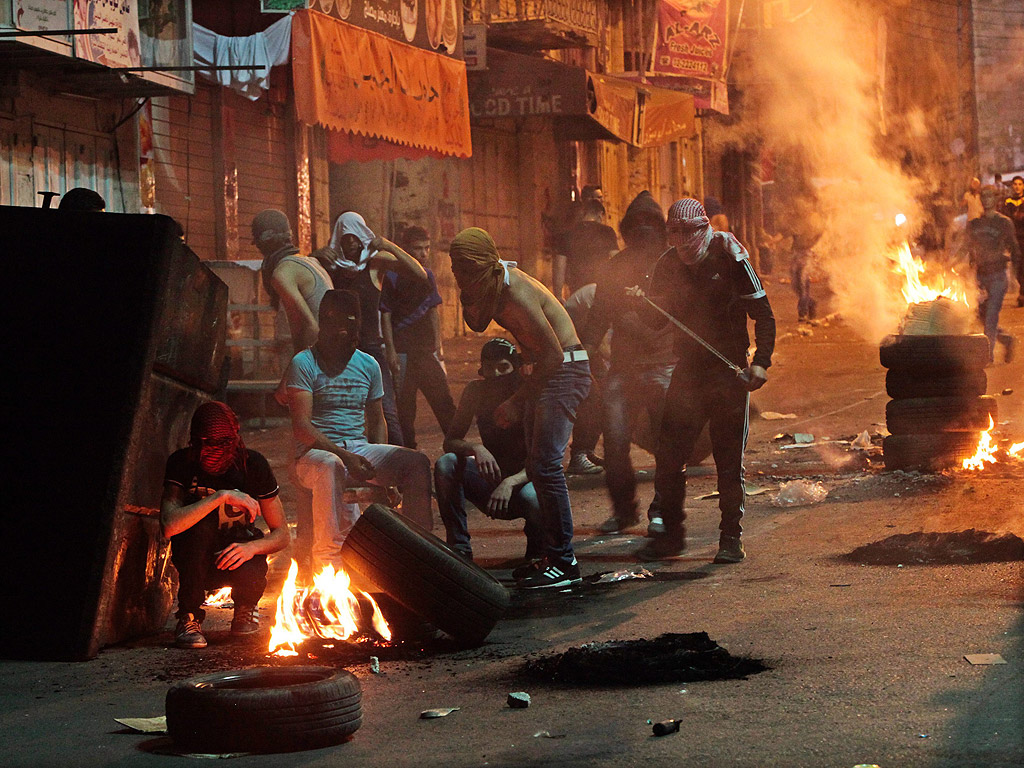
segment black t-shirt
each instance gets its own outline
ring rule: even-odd
[[[618,243],[614,230],[610,227],[595,221],[584,220],[577,223],[563,235],[562,252],[566,258],[566,283],[572,293],[583,286],[597,281],[600,266],[608,259],[610,252],[618,251]]]
[[[474,382],[471,385],[480,388],[476,414],[477,427],[483,444],[494,456],[499,465],[503,478],[516,474],[524,468],[526,459],[526,444],[524,426],[521,420],[517,421],[509,427],[500,427],[495,423],[494,412],[500,404],[513,395],[521,381],[520,376],[508,375],[492,379]]]
[[[244,469],[234,466],[222,475],[208,475],[192,457],[193,450],[186,448],[175,452],[166,461],[165,482],[181,486],[185,491],[184,505],[190,505],[220,490],[235,489],[242,491],[258,501],[278,496],[279,487],[272,470],[264,455],[248,449]],[[262,532],[252,523],[247,523],[244,510],[229,504],[222,504],[220,508],[211,512],[198,525],[212,525],[219,528],[219,534],[223,542],[248,541],[262,537]]]

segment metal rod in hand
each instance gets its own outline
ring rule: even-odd
[[[647,297],[643,296],[644,301],[664,316],[678,328],[688,335],[707,350],[718,358],[737,374],[742,373],[742,369],[731,361],[697,334],[676,318]]]

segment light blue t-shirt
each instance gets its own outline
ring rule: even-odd
[[[288,375],[288,387],[311,392],[313,397],[312,424],[330,440],[335,443],[355,439],[365,440],[365,408],[367,403],[384,397],[381,371],[376,359],[357,349],[342,372],[334,377],[327,376],[321,368],[311,349],[306,349],[295,355],[290,364]]]

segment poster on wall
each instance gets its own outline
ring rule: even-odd
[[[15,25],[18,29],[30,31],[61,30],[68,30],[68,0],[16,0],[14,9],[15,19]]]
[[[308,0],[308,7],[354,25],[421,48],[458,58],[462,58],[462,35],[463,17],[461,0]]]
[[[131,0],[74,0],[74,29],[116,28],[118,33],[97,35],[75,35],[75,55],[80,58],[110,67],[141,67],[139,19],[138,14],[138,3]]]

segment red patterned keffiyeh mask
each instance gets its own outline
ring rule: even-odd
[[[245,447],[240,435],[240,426],[237,416],[225,403],[212,401],[203,404],[196,409],[191,422],[190,435],[192,448],[198,452],[198,461],[203,471],[211,475],[220,475],[226,473],[234,464],[242,465],[244,461]]]

